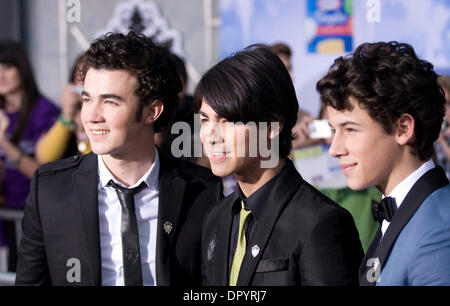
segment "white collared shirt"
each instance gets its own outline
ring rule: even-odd
[[[434,162],[430,159],[419,167],[419,168],[412,173],[394,188],[388,196],[394,198],[396,203],[397,209],[400,207],[406,196],[416,182],[427,172],[435,167]],[[381,227],[383,237],[390,224],[387,220],[383,220]],[[385,197],[383,194],[383,198]]]
[[[107,286],[124,286],[124,281],[121,234],[121,216],[122,208],[115,189],[107,184],[111,180],[120,185],[124,186],[115,179],[104,163],[102,158],[99,154],[98,159],[98,173],[99,177],[98,192],[98,205],[100,234],[102,285]],[[156,286],[156,272],[155,268],[156,250],[156,238],[159,196],[159,170],[160,166],[158,153],[155,147],[155,159],[153,164],[143,176],[139,179],[135,185],[128,187],[133,188],[139,186],[141,182],[145,181],[148,187],[142,191],[135,195],[135,209],[138,226],[142,273],[143,285],[148,286]]]

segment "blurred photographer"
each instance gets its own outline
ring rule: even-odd
[[[82,125],[80,117],[81,105],[81,95],[83,82],[79,77],[81,65],[80,58],[78,58],[73,66],[69,83],[65,86],[61,95],[61,112],[57,120],[51,128],[38,143],[36,155],[39,160],[46,163],[67,157],[75,155],[87,154],[91,151],[89,141]]]
[[[328,197],[349,211],[353,218],[358,231],[360,240],[364,251],[366,252],[379,226],[378,222],[373,219],[370,205],[372,200],[378,201],[381,200],[381,193],[374,187],[358,190],[351,190],[347,185],[345,177],[342,173],[341,168],[337,159],[329,156],[328,152],[332,139],[332,132],[328,122],[328,112],[326,107],[322,104],[318,119],[306,118],[302,120],[303,124],[298,121],[296,125],[293,129],[293,134],[297,134],[297,138],[293,140],[293,146],[298,149],[294,151],[293,156],[296,166],[304,179],[312,184]],[[303,140],[303,144],[308,143],[308,145],[296,146],[296,142],[300,143],[299,137]],[[301,128],[303,129],[300,133],[295,131]]]

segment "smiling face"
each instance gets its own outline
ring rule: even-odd
[[[93,152],[100,155],[110,155],[118,157],[134,156],[149,149],[149,143],[153,136],[150,128],[148,122],[144,120],[146,111],[144,107],[144,117],[140,120],[136,120],[136,115],[139,101],[135,93],[137,86],[137,81],[135,77],[125,70],[97,70],[91,67],[87,72],[84,83],[84,89],[82,94],[83,102],[81,113],[81,120],[85,130],[89,138],[91,146]]]
[[[327,107],[330,125],[334,133],[331,146],[329,150],[330,155],[339,158],[343,173],[347,177],[348,185],[351,189],[358,190],[373,186],[377,186],[382,192],[394,185],[398,182],[393,182],[400,164],[403,149],[398,143],[395,134],[389,135],[385,132],[381,125],[372,119],[365,110],[361,108],[355,99],[350,98],[350,102],[353,106],[352,110],[339,111],[329,106]]]
[[[223,177],[233,174],[246,179],[263,171],[260,166],[260,158],[255,151],[256,141],[253,144],[250,140],[250,131],[248,125],[240,124],[234,124],[220,117],[203,99],[200,110],[202,125],[201,124],[200,136],[211,165],[211,169],[214,174],[218,176]]]

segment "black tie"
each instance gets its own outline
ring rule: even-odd
[[[394,198],[390,197],[386,197],[380,202],[372,201],[372,213],[375,220],[375,221],[379,221],[380,223],[385,219],[389,222],[391,221],[395,212],[397,208],[396,203]]]
[[[148,186],[143,181],[139,186],[131,189],[118,185],[111,180],[109,183],[116,191],[122,207],[121,225],[122,245],[123,259],[124,281],[125,286],[142,286],[142,274],[139,241],[139,236],[137,222],[135,212],[134,195],[138,193]]]

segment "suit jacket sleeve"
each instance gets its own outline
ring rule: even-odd
[[[424,234],[415,249],[415,253],[411,256],[412,260],[408,266],[409,270],[408,274],[411,285],[416,286],[450,286],[450,224],[446,223],[442,223],[434,227]]]
[[[46,259],[45,251],[39,214],[38,199],[37,201],[38,170],[34,174],[31,184],[31,189],[27,198],[22,225],[23,234],[18,253],[18,261],[16,275],[16,285],[50,285],[50,279]]]
[[[337,210],[332,210],[323,215],[319,222],[315,226],[308,238],[304,243],[299,261],[299,267],[302,280],[302,285],[335,285],[339,286],[354,285],[358,285],[358,273],[359,265],[363,257],[363,252],[357,231],[351,216],[347,211]]]

